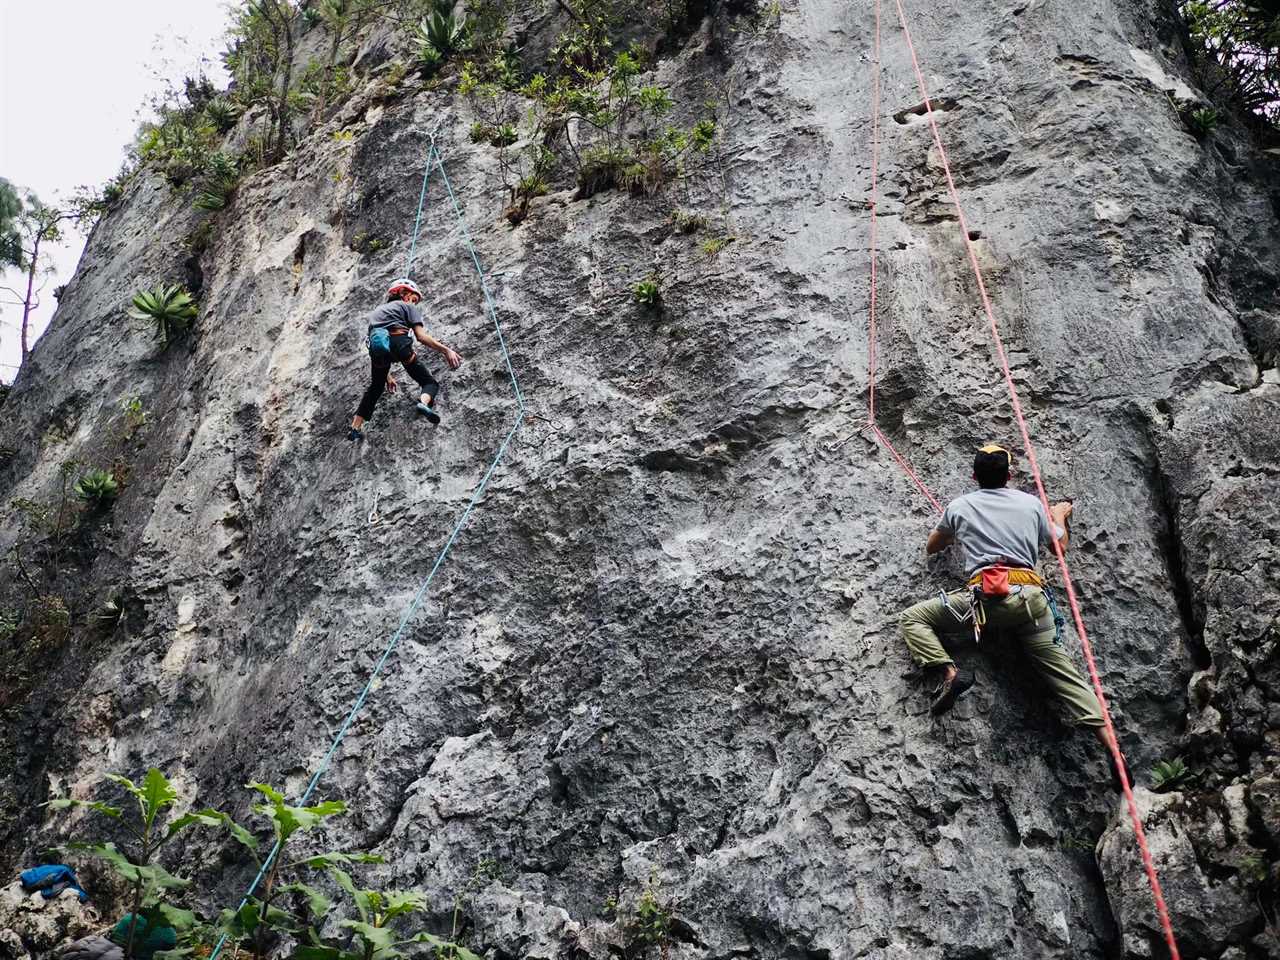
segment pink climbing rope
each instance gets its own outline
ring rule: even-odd
[[[919,62],[901,0],[895,0],[899,22],[902,29],[934,142],[938,150],[950,197],[955,208],[962,236],[993,339],[1040,501],[1048,515],[1049,503],[1031,439],[1002,339],[950,168],[947,154],[934,117],[927,87]],[[1123,759],[1068,565],[1060,542],[1054,538],[1054,549],[1061,571],[1070,609],[1109,737],[1112,758],[1121,784],[1145,871],[1153,896],[1157,914],[1172,960],[1181,960],[1177,942]],[[876,191],[879,98],[880,0],[875,0],[876,22],[875,49],[875,80],[873,88],[873,141],[871,223],[872,246],[871,285],[872,316],[871,333],[874,342]],[[890,451],[918,485],[924,487],[890,446]],[[887,444],[874,421],[874,408],[872,404],[872,426],[878,436]],[[873,345],[871,353],[874,374],[875,358]],[[938,501],[925,492],[936,506]]]
[[[875,395],[877,367],[877,270],[878,248],[877,221],[880,94],[881,5],[879,0],[875,0],[875,27],[873,57],[873,86],[871,120],[872,124],[871,177],[869,248],[870,271],[869,294],[869,317],[868,424],[873,433],[923,495],[934,507],[939,514],[943,513],[943,507],[939,500],[911,467],[906,459],[880,429],[876,420]]]

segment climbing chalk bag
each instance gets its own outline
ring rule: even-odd
[[[989,598],[1004,597],[1010,595],[1009,580],[1009,568],[998,564],[984,568],[981,572],[980,589],[982,596]]]
[[[372,359],[385,361],[389,363],[392,359],[390,335],[385,328],[375,328],[369,332],[368,341],[368,348]]]

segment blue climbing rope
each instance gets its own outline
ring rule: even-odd
[[[433,163],[438,168],[457,221],[462,230],[464,242],[478,275],[489,316],[493,324],[510,379],[517,406],[514,420],[426,576],[402,616],[400,621],[298,802],[299,806],[304,805],[311,796],[372,690],[385,665],[400,643],[410,620],[419,608],[430,586],[482,496],[524,420],[525,404],[498,317],[496,307],[461,208],[444,167],[442,154],[437,149],[433,130],[424,170],[422,184],[405,276],[410,277],[427,194],[428,182]],[[271,850],[241,901],[239,909],[243,908],[257,889],[279,852],[280,846],[278,842]],[[217,960],[228,937],[223,933],[208,960]]]

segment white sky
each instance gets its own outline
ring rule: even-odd
[[[99,186],[118,171],[135,132],[144,102],[173,83],[203,67],[219,87],[226,85],[218,58],[228,18],[225,0],[0,0],[0,175],[19,187],[31,189],[46,203],[55,205],[80,184]],[[40,309],[35,314],[33,335],[43,331],[56,307],[51,290],[71,278],[83,247],[83,237],[68,230],[65,242],[54,251],[55,272],[45,285]],[[10,298],[0,293],[0,380],[12,382],[20,356],[19,331],[22,308],[3,302]],[[0,284],[25,291],[25,276],[9,269],[0,280]]]

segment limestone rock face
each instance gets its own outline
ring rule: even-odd
[[[98,931],[103,926],[92,904],[83,904],[75,892],[69,889],[56,897],[47,900],[38,892],[26,893],[18,881],[0,889],[0,956],[8,960],[25,960],[29,957],[45,957],[61,944]]]
[[[163,767],[189,802],[249,817],[245,782],[269,781],[299,796],[510,426],[515,406],[499,344],[454,215],[434,178],[414,265],[433,333],[466,357],[446,381],[438,430],[416,421],[404,395],[385,398],[359,450],[346,445],[346,424],[368,376],[361,317],[405,269],[430,128],[434,125],[531,412],[317,790],[351,805],[325,842],[384,855],[367,883],[426,889],[446,931],[458,896],[468,943],[493,958],[960,958],[1153,956],[1151,906],[1096,743],[1064,726],[1016,650],[998,639],[954,646],[979,683],[939,722],[896,630],[896,611],[957,581],[957,558],[922,562],[933,510],[866,432],[871,10],[867,4],[805,0],[753,18],[725,9],[657,67],[681,105],[717,99],[724,153],[716,174],[645,197],[554,189],[513,229],[494,149],[467,139],[472,117],[450,84],[389,94],[373,80],[283,163],[247,179],[202,252],[184,245],[202,215],[152,176],[99,224],[54,321],[3,407],[11,450],[0,476],[4,501],[53,497],[64,460],[127,466],[127,484],[111,511],[81,522],[60,559],[76,583],[71,638],[50,649],[6,716],[4,855],[13,862],[83,826],[34,808],[52,795],[107,796],[102,775]],[[913,32],[1051,496],[1076,501],[1070,561],[1121,740],[1140,784],[1156,761],[1182,754],[1197,779],[1168,795],[1143,794],[1190,956],[1266,956],[1267,865],[1277,842],[1278,635],[1280,229],[1274,175],[1227,124],[1202,143],[1186,132],[1166,92],[1190,85],[1174,28],[1153,5],[1101,0],[996,4],[911,4]],[[992,438],[1016,445],[1016,432],[905,46],[885,7],[877,398],[880,426],[943,498],[967,491],[973,448]],[[200,285],[201,315],[193,338],[162,353],[122,317],[132,292],[167,277]],[[211,839],[191,841],[203,908],[232,905],[254,873]],[[729,243],[714,256],[670,223],[674,205],[703,211]],[[645,940],[634,917],[647,889],[669,917],[663,944]],[[659,310],[636,304],[630,287],[656,270],[663,280]],[[109,596],[120,598],[120,622],[98,627],[89,616]],[[120,405],[135,396],[151,417],[131,434]],[[25,535],[15,518],[0,529],[6,552]]]

